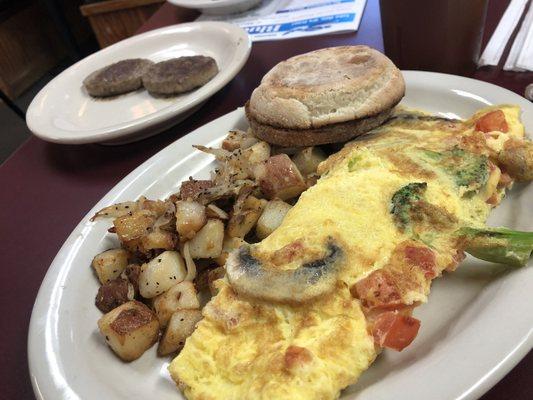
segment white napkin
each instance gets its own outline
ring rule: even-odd
[[[518,71],[533,70],[533,5],[531,5],[516,37],[504,66],[504,70],[511,71]]]
[[[513,32],[520,20],[526,6],[529,0],[512,0],[502,17],[498,25],[489,41],[478,62],[478,66],[497,66],[502,55]]]

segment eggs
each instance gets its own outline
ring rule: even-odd
[[[398,250],[407,243],[418,243],[435,256],[435,267],[430,276],[423,270],[406,273],[402,301],[407,305],[415,306],[427,300],[432,278],[456,266],[457,242],[453,233],[462,226],[483,226],[492,206],[487,201],[497,194],[500,200],[504,192],[497,184],[500,171],[488,161],[510,137],[521,138],[524,134],[517,106],[500,106],[509,127],[508,132],[481,133],[475,129],[476,118],[495,108],[482,110],[467,121],[450,121],[411,111],[399,110],[391,120],[373,133],[353,142],[321,164],[319,170],[321,177],[317,184],[303,193],[297,203],[286,215],[281,226],[261,242],[250,247],[251,258],[270,270],[296,270],[303,265],[310,265],[325,254],[328,243],[334,243],[340,250],[337,280],[331,291],[311,301],[276,302],[241,294],[226,279],[218,281],[219,292],[203,310],[204,317],[180,353],[169,366],[170,373],[189,399],[236,399],[336,399],[343,388],[356,382],[361,373],[370,366],[380,350],[371,331],[371,319],[364,304],[350,289],[375,271],[388,270],[397,273]],[[424,207],[407,226],[399,225],[393,214],[392,199],[399,191],[413,183],[423,185],[423,203],[414,203],[413,207]],[[472,176],[465,173],[469,167],[473,170]]]
[[[376,354],[372,338],[367,333],[365,319],[357,301],[351,297],[347,287],[341,287],[335,296],[306,307],[252,303],[239,298],[226,283],[221,283],[221,291],[204,310],[204,319],[170,367],[173,378],[185,384],[185,395],[192,399],[295,399],[334,398],[340,388],[352,383],[361,372],[369,366]]]

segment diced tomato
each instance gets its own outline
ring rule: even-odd
[[[372,332],[375,343],[381,347],[385,347],[400,351],[401,351],[413,341],[417,335],[420,325],[420,321],[417,319],[410,316],[400,314],[396,311],[390,311],[380,314],[375,320],[372,328]]]
[[[401,305],[401,297],[398,288],[393,279],[386,271],[378,270],[358,282],[350,289],[353,296],[361,300],[362,305],[366,308],[370,309],[375,308],[396,308]]]
[[[436,276],[436,260],[435,253],[430,249],[426,247],[422,247],[410,246],[409,245],[405,247],[405,257],[409,263],[418,267],[423,271],[426,278],[431,279]]]
[[[508,125],[505,118],[505,114],[500,110],[495,110],[484,115],[476,121],[475,129],[485,133],[495,131],[505,132],[504,133],[508,132]]]

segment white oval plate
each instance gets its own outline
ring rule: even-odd
[[[192,144],[218,145],[229,129],[246,127],[243,109],[237,109],[171,144],[129,174],[116,186],[87,214],[66,241],[53,262],[40,288],[31,318],[28,348],[31,380],[38,399],[54,400],[91,399],[97,398],[116,400],[153,398],[161,400],[182,398],[167,373],[168,358],[156,358],[155,347],[146,352],[140,359],[128,364],[121,362],[107,347],[97,330],[96,322],[102,314],[92,304],[99,285],[90,267],[92,256],[117,244],[106,231],[110,222],[90,222],[89,218],[99,209],[113,203],[137,198],[143,194],[151,198],[162,198],[178,190],[181,181],[191,176],[207,178],[214,164],[211,156],[192,150]],[[533,289],[533,268],[512,269],[488,264],[468,258],[455,273],[446,275],[434,283],[428,304],[419,308],[416,313],[423,323],[416,341],[401,353],[386,350],[355,385],[343,392],[341,399],[376,400],[393,398],[397,400],[445,400],[478,398],[508,372],[532,348],[533,304],[530,300]],[[467,117],[483,106],[502,103],[513,103],[522,107],[524,124],[533,131],[533,105],[518,95],[493,85],[470,79],[441,74],[405,71],[407,91],[403,104],[445,116]],[[525,230],[533,230],[533,185],[515,187],[501,206],[494,211],[489,223]]]
[[[187,8],[197,9],[208,14],[228,14],[242,12],[246,11],[259,4],[262,0],[167,0],[172,4]]]
[[[158,133],[183,119],[224,86],[240,71],[248,58],[251,48],[251,42],[246,32],[237,26],[222,22],[193,22],[162,28],[131,37],[102,50],[80,61],[64,71],[45,86],[33,100],[28,109],[26,118],[29,129],[38,137],[51,142],[74,144],[101,142],[122,143],[139,139]],[[156,98],[148,94],[147,90],[140,90],[108,99],[95,99],[88,95],[82,85],[83,79],[93,71],[123,59],[141,57],[157,62],[176,57],[191,55],[204,55],[214,57],[220,72],[211,80],[203,86],[190,92],[170,98]]]

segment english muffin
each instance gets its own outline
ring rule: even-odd
[[[101,97],[112,96],[122,94],[142,88],[142,76],[153,63],[149,60],[137,58],[138,59],[126,59],[107,66],[92,73],[83,81],[83,84],[89,94],[94,97]]]
[[[393,107],[401,100],[405,92],[405,84],[400,71],[385,55],[367,46],[344,46],[323,49],[296,56],[278,64],[264,76],[259,87],[254,90],[245,110],[254,134],[263,140],[280,146],[308,146],[345,141],[360,135],[381,124],[388,118]]]
[[[142,79],[144,87],[152,94],[161,95],[172,95],[186,92],[198,87],[202,86],[214,77],[218,72],[218,68],[216,62],[213,58],[205,56],[187,56],[159,62],[153,65],[147,70]]]

